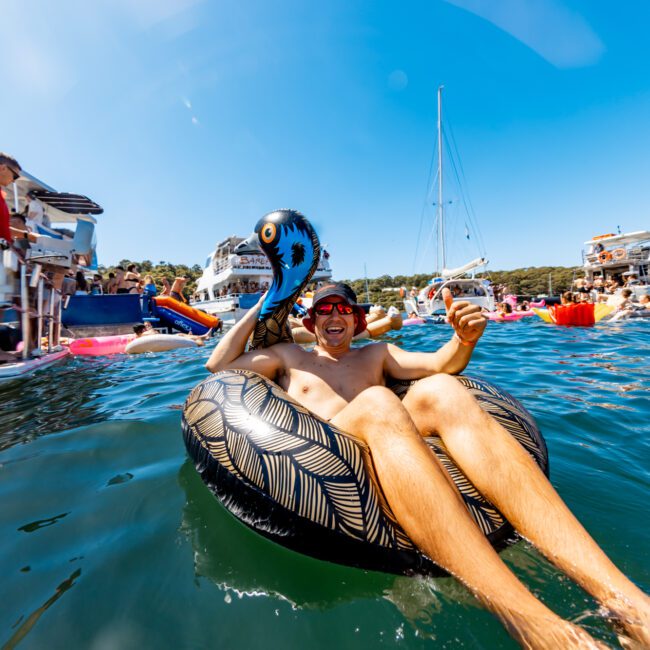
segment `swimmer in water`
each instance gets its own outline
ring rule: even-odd
[[[150,321],[146,321],[145,323],[136,325],[133,328],[137,338],[160,334],[153,327]],[[198,346],[203,346],[205,342],[212,334],[213,331],[211,327],[204,335],[196,335],[188,333],[177,333],[173,335],[182,338],[192,339]]]
[[[293,398],[320,417],[368,444],[381,488],[398,521],[420,550],[463,583],[479,600],[503,622],[508,632],[526,648],[594,648],[603,647],[580,627],[562,619],[543,604],[516,578],[473,521],[448,475],[421,437],[433,434],[440,436],[455,462],[477,489],[505,515],[517,530],[558,567],[598,600],[612,621],[632,640],[650,646],[650,599],[616,568],[569,510],[531,457],[496,420],[485,413],[467,390],[452,376],[465,370],[487,323],[478,306],[465,301],[454,301],[446,288],[443,293],[452,334],[447,343],[434,353],[408,352],[383,341],[351,349],[352,336],[365,328],[365,316],[350,286],[340,283],[322,286],[315,294],[308,317],[302,322],[316,334],[316,346],[309,351],[294,343],[280,343],[267,348],[244,352],[262,307],[262,300],[220,340],[205,367],[212,372],[228,369],[252,370],[279,384]],[[386,375],[403,380],[418,380],[401,401],[386,385]]]

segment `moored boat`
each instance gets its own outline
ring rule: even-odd
[[[637,298],[644,294],[650,294],[650,230],[626,233],[598,235],[585,242],[582,254],[585,279],[588,283],[596,287],[603,284],[608,280],[615,280],[619,285],[626,284]]]
[[[453,301],[467,301],[491,312],[495,309],[494,296],[490,282],[475,277],[476,270],[487,266],[489,260],[481,256],[461,266],[450,269],[446,268],[447,258],[447,230],[444,198],[443,193],[443,134],[442,111],[442,85],[438,91],[437,151],[438,155],[437,182],[437,196],[433,202],[436,206],[435,222],[437,226],[435,237],[437,245],[437,262],[439,271],[438,276],[431,279],[428,286],[423,289],[416,295],[407,296],[404,300],[404,307],[407,314],[414,314],[418,317],[442,316],[447,312],[442,295],[444,288],[451,290]],[[432,194],[432,187],[427,190]],[[469,231],[466,236],[469,240]]]
[[[262,293],[267,290],[272,281],[273,275],[269,261],[264,255],[252,254],[237,255],[234,250],[245,238],[235,236],[230,236],[217,244],[216,248],[207,258],[202,276],[199,280],[193,297],[190,302],[191,306],[218,317],[226,324],[232,324],[238,321],[259,299]],[[329,253],[324,249],[312,280],[317,283],[331,279],[332,273],[329,262]]]
[[[81,268],[91,268],[94,260],[94,236],[95,216],[104,212],[101,207],[83,195],[58,192],[22,169],[5,194],[11,207],[13,242],[1,239],[0,282],[0,380],[23,377],[54,363],[64,360],[70,353],[69,349],[61,344],[62,311],[65,301],[62,290],[66,273]],[[33,212],[34,203],[38,209],[38,219],[32,219]]]

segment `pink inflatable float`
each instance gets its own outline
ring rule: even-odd
[[[531,310],[527,310],[525,311],[514,311],[510,313],[506,314],[499,312],[484,312],[484,314],[489,320],[496,321],[511,321],[518,320],[522,318],[535,315],[535,312]]]
[[[71,342],[69,347],[73,355],[98,356],[117,354],[124,353],[127,345],[131,341],[135,338],[135,334],[128,334],[124,335],[119,335],[99,337],[76,339]]]

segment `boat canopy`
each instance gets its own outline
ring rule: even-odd
[[[51,222],[60,223],[76,223],[79,219],[96,223],[95,219],[91,215],[98,215],[103,213],[103,208],[84,195],[58,192],[53,188],[24,170],[21,170],[21,175],[14,184],[14,210],[18,213],[29,198],[37,199],[44,205],[44,210]]]
[[[584,243],[585,246],[592,246],[600,243],[604,245],[621,245],[632,244],[647,240],[650,240],[650,231],[638,231],[634,232],[607,236],[598,236]]]
[[[488,265],[488,260],[484,258],[480,257],[475,259],[460,267],[452,269],[443,269],[441,274],[443,278],[453,278],[464,274],[475,269]]]
[[[48,206],[64,213],[76,215],[81,214],[85,215],[89,214],[94,215],[98,215],[103,213],[103,208],[85,196],[77,194],[55,192],[44,190],[34,190],[29,193],[30,198],[37,199]]]

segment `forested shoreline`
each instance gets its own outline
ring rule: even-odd
[[[560,292],[570,289],[574,277],[582,275],[580,267],[546,266],[542,267],[528,267],[505,271],[492,271],[477,276],[489,278],[494,285],[506,285],[509,293],[535,296],[541,294],[549,294],[549,279],[553,294],[557,296]],[[413,287],[420,289],[427,285],[434,273],[411,275],[383,275],[377,278],[367,278],[368,293],[366,290],[366,278],[344,279],[334,275],[335,279],[343,280],[352,286],[360,300],[387,305],[399,302],[399,293],[389,291],[382,291],[382,289],[396,289],[403,287],[409,290]],[[118,264],[126,269],[129,264],[136,264],[142,275],[148,274],[152,276],[158,287],[162,287],[162,280],[165,276],[171,281],[177,276],[187,277],[186,293],[188,297],[192,294],[203,271],[202,267],[197,264],[190,266],[162,261],[155,263],[149,260],[139,261],[122,259]],[[99,266],[99,272],[106,278],[109,272],[114,272],[115,266]]]

